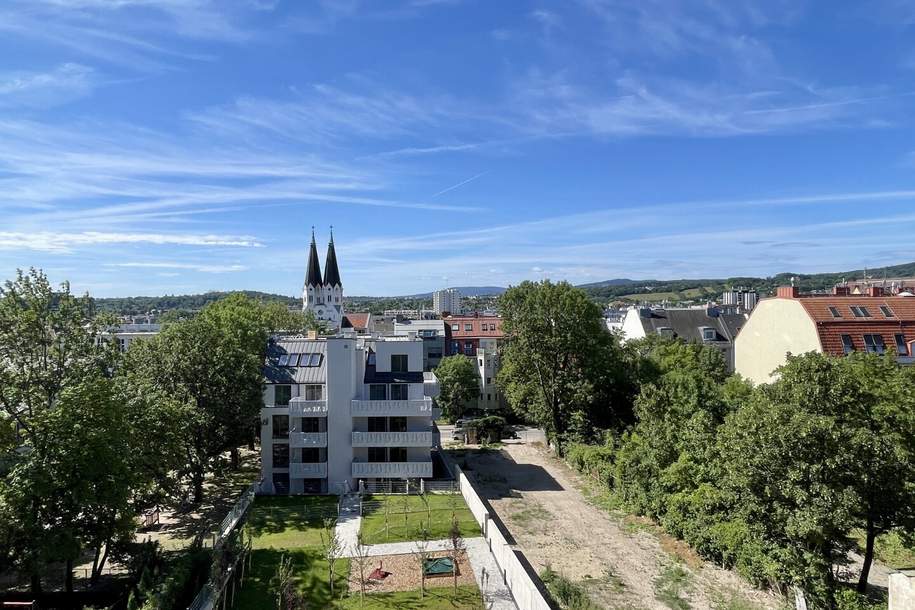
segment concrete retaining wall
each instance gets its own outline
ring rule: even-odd
[[[520,561],[516,552],[508,543],[498,524],[492,520],[485,504],[475,490],[469,479],[455,463],[452,467],[462,495],[480,527],[501,571],[501,576],[511,592],[519,610],[550,610],[551,607],[531,576]]]

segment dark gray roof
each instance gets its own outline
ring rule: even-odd
[[[327,254],[324,273],[324,284],[331,286],[342,286],[339,274],[332,233],[330,239],[328,246]]]
[[[267,351],[267,361],[264,367],[264,375],[267,383],[288,383],[292,384],[309,383],[325,383],[326,375],[326,342],[299,338],[300,339],[282,339],[269,343]],[[318,352],[322,355],[320,365],[315,367],[282,367],[277,364],[279,357],[285,354],[313,354]]]
[[[708,310],[704,309],[664,309],[642,310],[639,317],[646,335],[659,334],[659,329],[668,328],[672,330],[675,337],[694,342],[704,342],[702,328],[713,328],[716,333],[716,341],[732,341],[738,330],[745,321],[745,316],[737,314],[727,314],[709,315]]]
[[[322,285],[322,279],[315,240],[313,231],[312,234],[312,238],[309,250],[309,255],[307,265],[307,271],[305,283],[305,286],[318,286]]]

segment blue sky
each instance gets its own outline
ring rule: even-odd
[[[188,293],[214,289],[250,289],[299,294],[310,227],[315,224],[322,253],[332,223],[346,294],[412,294],[447,285],[502,285],[546,277],[580,283],[612,278],[712,277],[837,270],[915,261],[912,232],[915,227],[915,2],[908,1],[570,0],[539,2],[476,0],[296,1],[284,0],[5,0],[0,9],[0,277],[12,277],[16,268],[36,266],[97,296]]]

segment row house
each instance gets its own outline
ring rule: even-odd
[[[796,287],[779,287],[775,297],[761,300],[736,339],[736,372],[756,383],[767,383],[775,379],[775,370],[786,362],[788,354],[814,352],[840,356],[859,351],[890,355],[905,363],[912,363],[915,338],[915,296],[907,291],[888,296],[880,286],[869,286],[864,294],[852,294],[849,286],[836,286],[829,295],[802,295]]]
[[[473,315],[451,316],[444,318],[445,326],[447,355],[461,354],[472,359],[479,377],[480,391],[477,407],[484,411],[497,410],[505,407],[505,401],[495,381],[499,368],[499,344],[503,337],[501,316],[474,314]]]

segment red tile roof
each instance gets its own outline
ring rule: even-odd
[[[372,315],[371,313],[345,313],[345,318],[354,329],[359,330],[366,330]]]
[[[501,326],[501,318],[498,316],[449,316],[443,319],[450,328],[451,337],[455,339],[474,338],[500,338],[504,337]],[[470,325],[471,330],[466,330],[466,325]],[[457,330],[453,328],[454,323],[458,325]],[[495,325],[495,329],[491,328]]]
[[[895,334],[902,334],[907,345],[915,341],[915,297],[827,296],[802,296],[797,299],[816,326],[823,352],[838,356],[845,354],[842,335],[849,335],[856,351],[866,351],[864,334],[881,335],[887,354],[896,348]],[[850,307],[864,307],[869,315],[865,317],[856,317]],[[881,306],[887,307],[893,315],[889,318],[881,311]],[[841,317],[834,316],[829,307],[834,307]]]

